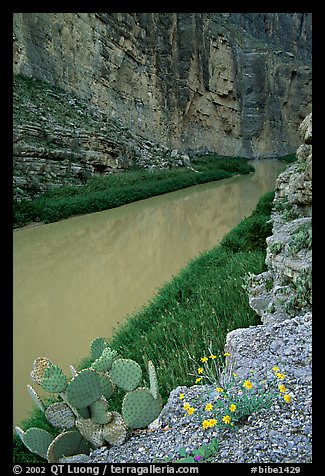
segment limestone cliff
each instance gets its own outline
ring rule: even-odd
[[[297,150],[297,162],[280,174],[276,182],[274,209],[272,216],[273,226],[272,235],[267,238],[267,248],[266,263],[268,270],[260,275],[252,278],[251,283],[250,302],[251,306],[261,317],[264,324],[281,321],[290,317],[304,314],[311,311],[312,300],[311,285],[312,251],[312,134],[311,113],[305,118],[300,127],[300,132],[304,139],[304,143]]]
[[[253,157],[271,157],[293,152],[300,142],[297,133],[298,125],[311,109],[311,14],[307,13],[33,13],[15,13],[14,18],[14,72],[40,79],[74,94],[96,107],[110,118],[119,120],[122,126],[136,134],[169,148],[184,150],[211,150],[220,154]]]

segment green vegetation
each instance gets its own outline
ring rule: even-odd
[[[290,203],[286,197],[285,197],[277,199],[274,205],[274,209],[282,214],[282,217],[281,217],[284,222],[289,222],[299,218],[299,215],[295,207],[292,203]]]
[[[29,123],[43,128],[45,124],[52,127],[77,127],[88,130],[94,130],[98,125],[98,120],[90,114],[89,106],[83,101],[79,100],[69,93],[44,81],[29,77],[20,75],[14,75],[13,80],[13,118],[16,125]]]
[[[153,362],[157,371],[160,393],[165,403],[171,390],[180,385],[192,386],[197,369],[192,359],[198,361],[207,348],[217,354],[223,354],[225,339],[228,332],[236,328],[259,324],[261,320],[249,306],[246,292],[243,287],[244,279],[248,273],[256,274],[265,270],[265,261],[266,238],[271,232],[269,221],[274,193],[268,193],[262,197],[252,215],[244,220],[226,236],[218,246],[194,259],[175,277],[161,289],[148,306],[128,318],[108,342],[110,347],[127,358],[137,361],[144,370],[149,360]],[[51,431],[42,411],[36,408],[31,417],[20,424],[23,430],[35,426]],[[37,461],[37,457],[28,453],[16,435],[14,442],[14,459],[16,463]],[[112,399],[110,411],[120,407],[123,395],[115,391],[115,399]],[[91,355],[79,362],[78,369],[88,368],[95,361]]]
[[[312,274],[310,269],[307,268],[302,270],[299,274],[293,281],[290,285],[292,291],[289,297],[285,303],[285,308],[287,313],[292,315],[296,315],[297,311],[305,307],[312,305]]]
[[[193,166],[197,172],[186,168],[179,168],[149,172],[139,169],[103,176],[92,177],[82,186],[72,185],[54,189],[48,191],[32,201],[27,200],[13,201],[13,217],[14,227],[23,226],[32,222],[41,222],[50,223],[76,215],[101,211],[107,209],[118,207],[125,204],[199,184],[224,179],[236,174],[247,174],[254,171],[253,167],[247,163],[247,159],[241,158],[228,158],[216,156],[196,157],[193,161]]]
[[[304,249],[312,250],[312,227],[311,223],[306,223],[299,227],[293,235],[291,241],[288,246],[289,253],[292,255],[298,254],[296,253]]]
[[[296,153],[290,153],[292,154],[288,154],[285,156],[279,157],[278,160],[283,161],[289,164],[290,163],[292,163],[298,160],[297,159]]]

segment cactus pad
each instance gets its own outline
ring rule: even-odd
[[[45,406],[43,402],[37,393],[33,388],[31,385],[27,385],[28,392],[30,395],[32,399],[39,409],[43,412],[45,411]]]
[[[67,404],[63,402],[57,402],[52,404],[46,409],[45,414],[46,418],[53,426],[57,428],[68,429],[74,427],[75,423],[75,417],[73,412]]]
[[[108,372],[98,372],[99,377],[102,388],[102,393],[103,395],[107,400],[111,398],[114,392],[115,388],[115,386],[111,379]]]
[[[77,374],[70,382],[67,387],[66,392],[66,397],[68,404],[78,409],[79,408],[87,407],[97,400],[102,394],[102,388],[99,376],[96,372],[90,369],[86,369],[77,373]]]
[[[90,412],[92,421],[99,424],[105,424],[109,422],[112,418],[112,416],[110,412],[108,412],[108,403],[105,397],[101,396],[99,399],[90,405]]]
[[[78,431],[74,430],[73,431],[63,432],[58,435],[52,442],[49,447],[47,453],[47,458],[49,463],[57,463],[64,456],[71,456],[76,454],[89,453],[90,447],[89,443],[84,439]]]
[[[105,372],[111,369],[113,361],[118,357],[118,355],[117,351],[113,350],[108,347],[106,347],[103,351],[101,356],[97,359],[95,361],[91,366],[91,368],[98,371]]]
[[[78,417],[85,418],[90,418],[90,412],[89,407],[81,407],[83,408],[78,408],[78,410],[74,409],[76,410],[76,414]]]
[[[162,407],[162,400],[160,396],[158,398],[154,398],[151,392],[148,388],[137,388],[137,389],[126,394],[123,400],[122,409],[122,413],[125,423],[130,429],[147,427],[150,423],[158,417]]]
[[[148,370],[150,385],[150,389],[151,393],[156,400],[159,396],[159,391],[157,375],[155,369],[154,365],[153,365],[152,361],[149,361],[148,364]]]
[[[43,380],[43,375],[45,370],[52,362],[46,357],[39,357],[34,361],[33,365],[33,369],[30,374],[32,380],[41,385]]]
[[[104,349],[108,347],[108,343],[106,339],[102,337],[98,337],[91,342],[90,349],[90,358],[93,360],[100,358]]]
[[[93,445],[98,448],[104,444],[104,439],[102,433],[103,425],[96,423],[90,419],[85,419],[81,418],[76,420],[76,426],[83,437]]]
[[[142,370],[139,364],[133,360],[127,359],[118,359],[113,362],[112,367],[110,371],[110,376],[113,382],[119,387],[126,391],[131,391],[135,389],[141,382],[142,378]]]
[[[45,430],[38,428],[33,428],[35,427],[29,428],[25,433],[20,427],[15,427],[16,432],[22,441],[28,449],[32,452],[37,454],[46,460],[47,456],[47,450],[54,438],[50,433]]]
[[[41,384],[42,388],[48,392],[54,393],[54,392],[58,393],[62,392],[66,389],[68,382],[66,377],[62,371],[60,367],[50,363],[44,371],[43,374],[43,379]]]
[[[109,423],[105,425],[103,429],[102,434],[104,438],[109,444],[118,446],[123,444],[125,442],[127,434],[127,430],[122,416],[117,412],[112,412],[112,419]]]

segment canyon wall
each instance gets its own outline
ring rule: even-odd
[[[77,96],[134,134],[169,148],[188,152],[196,150],[216,152],[225,155],[253,157],[272,157],[294,152],[299,144],[298,126],[311,109],[311,13],[47,13],[14,13],[14,73],[37,78]]]

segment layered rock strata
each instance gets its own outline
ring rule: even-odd
[[[148,140],[134,133],[119,122],[112,119],[105,113],[59,88],[55,88],[46,83],[21,77],[16,77],[14,83],[13,178],[14,199],[32,198],[52,187],[68,184],[82,185],[86,179],[94,175],[104,175],[125,170],[132,166],[136,165],[145,169],[166,168],[190,165],[189,157],[185,154]]]
[[[131,132],[169,148],[185,151],[196,150],[210,150],[224,155],[252,157],[273,157],[293,152],[300,142],[297,133],[298,125],[311,109],[311,13],[305,13],[103,13],[14,13],[14,72],[43,80],[83,99],[105,113],[110,119],[116,119]]]

